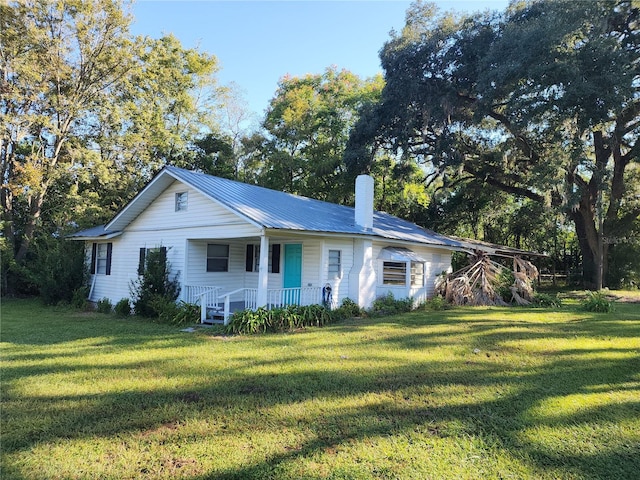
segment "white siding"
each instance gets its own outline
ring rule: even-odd
[[[353,266],[353,239],[347,239],[329,238],[322,242],[322,260],[320,285],[323,286],[327,283],[331,284],[332,291],[332,295],[334,303],[339,306],[343,300],[349,296],[349,273]],[[341,252],[341,274],[339,279],[328,278],[329,256],[328,254],[329,250],[337,250]]]
[[[425,271],[425,286],[421,289],[413,289],[402,286],[382,285],[382,262],[377,259],[381,249],[390,245],[379,243],[374,243],[374,258],[376,262],[377,284],[377,297],[382,296],[390,292],[397,298],[413,297],[417,300],[422,301],[432,297],[434,294],[436,277],[444,271],[450,270],[451,264],[451,252],[441,249],[418,245],[406,246],[411,250],[422,257],[426,260]]]
[[[260,229],[180,182],[174,182],[117,237],[109,240],[113,245],[112,254],[111,275],[96,275],[91,300],[96,301],[105,297],[115,303],[122,298],[131,298],[131,282],[136,280],[140,248],[168,247],[167,258],[171,265],[173,273],[182,284],[215,286],[222,287],[222,293],[242,288],[256,288],[259,274],[245,271],[245,256],[247,243],[259,244]],[[321,287],[328,283],[332,286],[334,303],[339,304],[349,296],[349,274],[354,264],[354,243],[352,238],[293,235],[268,239],[271,244],[281,244],[281,263],[284,257],[284,244],[289,243],[303,244],[302,273],[302,287]],[[412,250],[426,259],[425,284],[422,294],[433,295],[435,276],[450,268],[451,254],[445,250],[419,246],[409,246]],[[208,243],[230,244],[229,272],[206,272],[206,247]],[[328,279],[328,250],[340,250],[342,275],[339,279]],[[392,289],[382,285],[377,260],[380,249],[389,245],[382,242],[373,242],[373,256],[377,273],[376,295],[383,295]],[[175,212],[175,195],[179,192],[188,192],[187,210]],[[282,273],[269,274],[268,289],[282,288]],[[398,297],[408,297],[412,292],[405,288],[393,293]],[[87,258],[91,257],[91,242],[87,242]]]
[[[196,190],[186,187],[181,182],[174,182],[141,214],[132,223],[126,227],[122,235],[111,240],[113,244],[111,276],[97,275],[94,291],[91,297],[92,302],[107,297],[114,303],[121,299],[131,297],[130,288],[131,282],[136,280],[140,248],[168,247],[167,256],[173,272],[181,283],[185,283],[185,274],[205,284],[216,280],[211,273],[206,273],[206,243],[216,243],[216,239],[228,239],[259,236],[259,229],[200,194]],[[230,268],[238,266],[244,271],[244,252],[240,243],[230,253]],[[175,193],[188,191],[188,203],[186,211],[175,212]],[[243,278],[228,278],[228,285],[243,287]],[[198,254],[198,248],[204,248],[203,260],[199,263],[196,258]],[[189,244],[189,257],[185,265],[185,249]],[[187,241],[187,239],[208,239],[201,242]]]

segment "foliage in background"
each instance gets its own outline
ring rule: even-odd
[[[85,262],[84,245],[80,242],[70,242],[60,238],[50,237],[37,238],[30,254],[30,261],[24,268],[24,278],[28,278],[37,289],[40,296],[46,305],[54,305],[60,302],[71,302],[75,292],[86,284],[88,280],[88,272]]]
[[[532,305],[534,306],[546,308],[558,308],[562,307],[562,301],[557,295],[553,295],[539,292],[536,292],[533,299]]]
[[[137,280],[131,282],[131,291],[134,311],[138,315],[157,318],[162,314],[164,319],[171,317],[175,314],[175,302],[179,295],[180,289],[177,272],[171,279],[171,266],[167,259],[167,247],[162,247],[155,249],[147,249],[145,257],[144,270]]]
[[[36,243],[54,236],[60,237],[78,227],[94,226],[103,223],[119,210],[160,167],[169,163],[190,167],[194,161],[194,141],[202,135],[216,130],[215,113],[220,97],[216,82],[217,61],[214,56],[183,47],[175,37],[167,36],[157,39],[134,37],[129,30],[131,20],[125,4],[119,0],[99,0],[88,2],[51,2],[40,0],[2,2],[0,6],[0,66],[2,73],[2,99],[0,103],[0,160],[2,181],[0,187],[2,239],[2,293],[30,293],[28,273]]]
[[[73,291],[71,300],[70,305],[75,308],[83,310],[89,310],[93,308],[91,303],[88,298],[90,291],[90,285],[83,285]]]
[[[640,80],[636,66],[640,60],[639,7],[632,0],[544,1],[513,2],[504,13],[488,12],[473,15],[441,14],[434,5],[416,1],[407,11],[405,28],[392,36],[380,53],[386,81],[379,104],[363,110],[351,136],[345,157],[349,168],[356,174],[371,169],[381,156],[391,154],[422,165],[434,187],[443,191],[445,204],[467,189],[488,192],[478,198],[479,203],[494,201],[494,191],[506,194],[524,215],[510,219],[513,243],[524,240],[534,221],[545,217],[543,211],[551,205],[573,225],[580,248],[585,282],[597,286],[598,243],[606,236],[627,236],[640,213],[639,183],[637,178],[640,98]],[[460,204],[460,215],[489,212],[485,208],[467,210],[466,203],[476,201],[470,193]],[[492,236],[501,232],[506,219],[482,226]],[[608,273],[608,244],[604,243],[604,273]],[[604,228],[599,229],[598,212],[602,213]],[[467,225],[481,224],[472,220]]]
[[[581,305],[583,309],[589,312],[604,313],[608,313],[612,311],[614,307],[614,302],[608,298],[605,292],[601,291],[586,291],[585,293],[586,297],[582,300]]]

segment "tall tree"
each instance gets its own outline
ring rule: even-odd
[[[350,189],[340,189],[339,185],[346,185],[341,179],[346,172],[343,161],[343,155],[350,130],[357,118],[356,113],[362,105],[376,101],[383,85],[381,76],[364,81],[349,71],[327,68],[324,73],[299,77],[286,76],[281,79],[276,93],[269,106],[264,124],[268,137],[263,149],[267,154],[261,175],[270,187],[332,201],[344,201],[349,198]]]
[[[638,8],[629,0],[597,0],[586,2],[540,0],[514,3],[503,14],[489,13],[472,17],[439,14],[434,6],[417,2],[408,11],[405,29],[387,43],[381,53],[386,83],[379,105],[365,113],[351,136],[347,158],[353,171],[367,170],[379,148],[389,149],[424,164],[430,173],[441,177],[445,185],[477,180],[486,186],[548,206],[561,206],[574,223],[581,248],[587,282],[595,286],[600,282],[597,265],[608,256],[605,238],[615,233],[624,236],[640,213],[640,202],[631,176],[638,163],[640,123],[640,37]]]
[[[42,214],[43,205],[51,187],[61,173],[72,161],[78,146],[72,140],[78,133],[90,130],[98,108],[105,102],[106,94],[117,85],[131,68],[131,42],[127,34],[128,19],[118,2],[107,0],[91,2],[54,2],[31,0],[0,5],[1,43],[2,99],[0,103],[0,159],[2,166],[2,184],[0,192],[2,201],[4,236],[15,249],[15,259],[19,261],[25,257]],[[15,206],[17,201],[22,201],[26,210],[21,226],[15,223]]]
[[[198,138],[216,131],[215,112],[219,104],[219,90],[216,83],[217,61],[214,56],[183,47],[175,37],[170,36],[154,39],[132,36],[129,31],[130,18],[121,0],[66,1],[24,0],[0,5],[0,69],[2,73],[0,108],[0,143],[3,259],[10,252],[16,264],[24,262],[37,233],[50,234],[71,223],[83,225],[105,222],[160,166],[168,163],[193,167],[199,151],[195,144]]]

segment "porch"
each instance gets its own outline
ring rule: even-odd
[[[261,306],[269,309],[286,307],[292,305],[303,306],[322,303],[322,287],[304,287],[267,289],[266,304],[258,305],[258,288],[240,288],[227,292],[221,287],[216,286],[184,285],[182,298],[185,302],[199,305],[201,313],[200,318],[201,323],[222,323],[227,326],[230,317],[233,313],[247,309],[255,310]]]

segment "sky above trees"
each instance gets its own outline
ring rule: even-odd
[[[405,13],[411,2],[402,0],[386,1],[139,1],[133,7],[134,22],[131,29],[133,33],[159,38],[163,34],[173,33],[186,48],[196,48],[216,56],[220,63],[219,81],[224,84],[235,83],[240,87],[251,111],[262,118],[269,101],[273,96],[280,78],[287,74],[295,76],[320,73],[330,66],[348,70],[363,78],[372,77],[381,71],[378,53],[388,39],[391,29],[400,30],[404,27]],[[502,10],[508,5],[508,0],[436,0],[441,9],[465,11]]]

